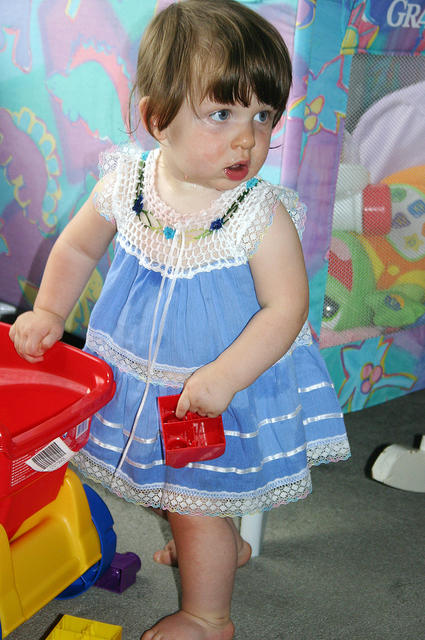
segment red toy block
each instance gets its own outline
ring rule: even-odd
[[[158,397],[158,403],[162,433],[162,439],[165,455],[165,461],[167,465],[177,468],[183,467],[190,462],[210,460],[221,456],[225,450],[225,437],[221,415],[215,418],[202,417],[196,413],[187,412],[183,419],[177,419],[175,412],[180,395],[175,395]]]

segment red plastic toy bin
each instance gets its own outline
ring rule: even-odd
[[[225,450],[225,437],[221,415],[215,418],[202,417],[196,413],[188,412],[183,419],[178,419],[175,414],[176,409],[180,395],[158,396],[158,406],[161,424],[162,438],[166,465],[178,468],[182,467],[191,462],[209,460],[221,456]]]
[[[111,369],[105,362],[72,346],[59,342],[46,354],[42,362],[33,364],[27,362],[18,355],[8,335],[10,326],[0,321],[0,522],[10,539],[25,519],[56,498],[63,480],[69,458],[86,444],[89,436],[89,424],[92,415],[113,397],[115,386]]]

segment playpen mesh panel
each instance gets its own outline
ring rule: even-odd
[[[358,54],[353,59],[350,80],[344,138],[336,189],[328,274],[323,313],[321,345],[328,346],[393,332],[425,321],[425,57]]]

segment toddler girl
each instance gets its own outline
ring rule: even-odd
[[[167,512],[174,540],[154,557],[160,563],[178,563],[182,588],[181,610],[161,620],[141,637],[145,640],[229,640],[235,634],[229,611],[236,568],[249,561],[250,547],[239,535],[231,517],[268,509],[306,496],[310,490],[309,465],[348,458],[349,452],[341,410],[323,362],[306,323],[308,308],[308,285],[299,238],[304,222],[304,210],[295,193],[257,177],[269,150],[271,135],[285,108],[291,81],[291,67],[286,46],[277,31],[256,13],[235,0],[186,0],[171,5],[152,20],[141,41],[134,95],[138,95],[141,123],[159,143],[156,150],[144,154],[133,145],[113,150],[102,157],[103,174],[89,199],[61,234],[50,255],[34,309],[18,318],[10,333],[20,355],[35,363],[62,335],[66,319],[95,266],[117,232],[115,256],[88,327],[86,349],[106,360],[113,369],[117,387],[114,399],[93,418],[89,443],[74,459],[82,472],[133,502]],[[181,391],[177,417],[189,411],[212,417],[222,413],[226,440],[225,454],[211,461],[194,462],[179,470],[164,464],[156,398]]]

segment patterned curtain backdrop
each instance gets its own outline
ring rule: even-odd
[[[322,315],[330,284],[352,303],[356,293],[345,286],[347,272],[368,269],[370,282],[381,265],[368,239],[358,238],[374,258],[351,262],[346,242],[343,270],[331,281],[331,264],[335,197],[340,160],[347,152],[349,94],[353,95],[362,110],[372,112],[367,101],[378,86],[395,95],[405,87],[404,63],[407,58],[413,60],[411,83],[425,80],[425,0],[241,0],[274,24],[285,38],[293,59],[294,79],[285,117],[274,132],[272,147],[262,174],[271,181],[295,188],[309,208],[303,243],[311,290],[310,320],[345,411],[358,410],[425,386],[425,314],[418,318],[418,308],[425,303],[425,295],[419,296],[418,282],[425,292],[421,254],[425,229],[415,235],[406,228],[406,248],[394,257],[400,264],[388,264],[388,274],[395,279],[401,264],[404,281],[399,291],[398,280],[391,291],[371,291],[369,295],[391,320],[403,303],[402,291],[414,292],[412,314],[403,309],[405,324],[394,331],[389,319],[385,326],[344,328],[345,332],[329,331]],[[149,19],[173,0],[0,0],[0,300],[24,309],[30,307],[36,295],[46,259],[58,234],[86,199],[97,180],[99,153],[111,146],[126,142],[128,99],[134,73],[139,39]],[[101,289],[113,252],[112,245],[98,266],[67,323],[67,330],[83,337],[93,304]],[[411,130],[393,147],[399,149],[411,140],[418,170],[425,165],[425,144],[420,144],[423,125],[423,100],[415,100],[419,111],[406,121]],[[394,209],[396,225],[411,223],[419,231],[425,198],[418,196],[408,217]],[[387,132],[395,130],[382,120],[374,121],[367,115],[378,134],[370,153],[382,160]],[[153,147],[153,141],[139,129],[135,135],[144,150]],[[377,67],[376,58],[399,58],[395,65]],[[364,71],[350,83],[355,69]],[[391,237],[382,239],[392,251]],[[353,305],[365,306],[361,295]],[[406,275],[414,261],[415,274]],[[395,154],[387,151],[391,163]]]
[[[24,309],[30,308],[36,295],[46,260],[57,236],[88,196],[98,178],[98,154],[111,146],[127,141],[128,101],[134,75],[139,41],[144,28],[155,13],[170,4],[169,0],[36,0],[0,1],[0,213],[0,300]],[[67,329],[78,335],[84,335],[91,309],[101,289],[113,252],[111,248],[99,264],[67,323]],[[292,52],[297,0],[262,0],[244,2],[272,22],[280,30]],[[280,180],[284,129],[283,122],[275,131],[272,150],[263,174],[275,183]],[[153,142],[139,127],[136,137],[144,149],[152,148]]]

